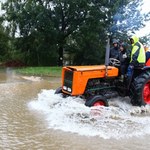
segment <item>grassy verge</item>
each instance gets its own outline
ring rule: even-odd
[[[32,75],[35,76],[33,75],[40,76],[53,76],[60,77],[61,75],[62,67],[27,67],[23,68],[20,68],[16,69],[16,72],[21,74],[28,75]]]

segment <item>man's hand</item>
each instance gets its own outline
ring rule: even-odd
[[[127,59],[127,54],[126,53],[121,56],[125,59],[126,57]]]

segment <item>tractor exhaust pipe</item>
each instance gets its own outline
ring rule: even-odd
[[[106,48],[105,57],[105,62],[106,70],[105,75],[107,78],[108,74],[108,69],[109,63],[110,49],[110,38],[108,37]]]

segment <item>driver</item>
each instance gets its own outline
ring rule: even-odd
[[[131,55],[130,62],[128,67],[127,76],[130,78],[131,77],[133,73],[133,69],[136,68],[142,68],[145,64],[146,59],[144,47],[142,44],[142,43],[139,42],[139,38],[138,37],[134,35],[134,36],[131,37],[130,40],[132,46]]]
[[[113,42],[113,46],[110,50],[110,54],[109,58],[113,58],[119,60],[119,47],[118,40],[114,39]]]

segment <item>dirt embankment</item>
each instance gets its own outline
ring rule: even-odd
[[[18,60],[12,60],[2,63],[0,63],[0,66],[3,67],[25,67],[26,65],[20,61]]]

